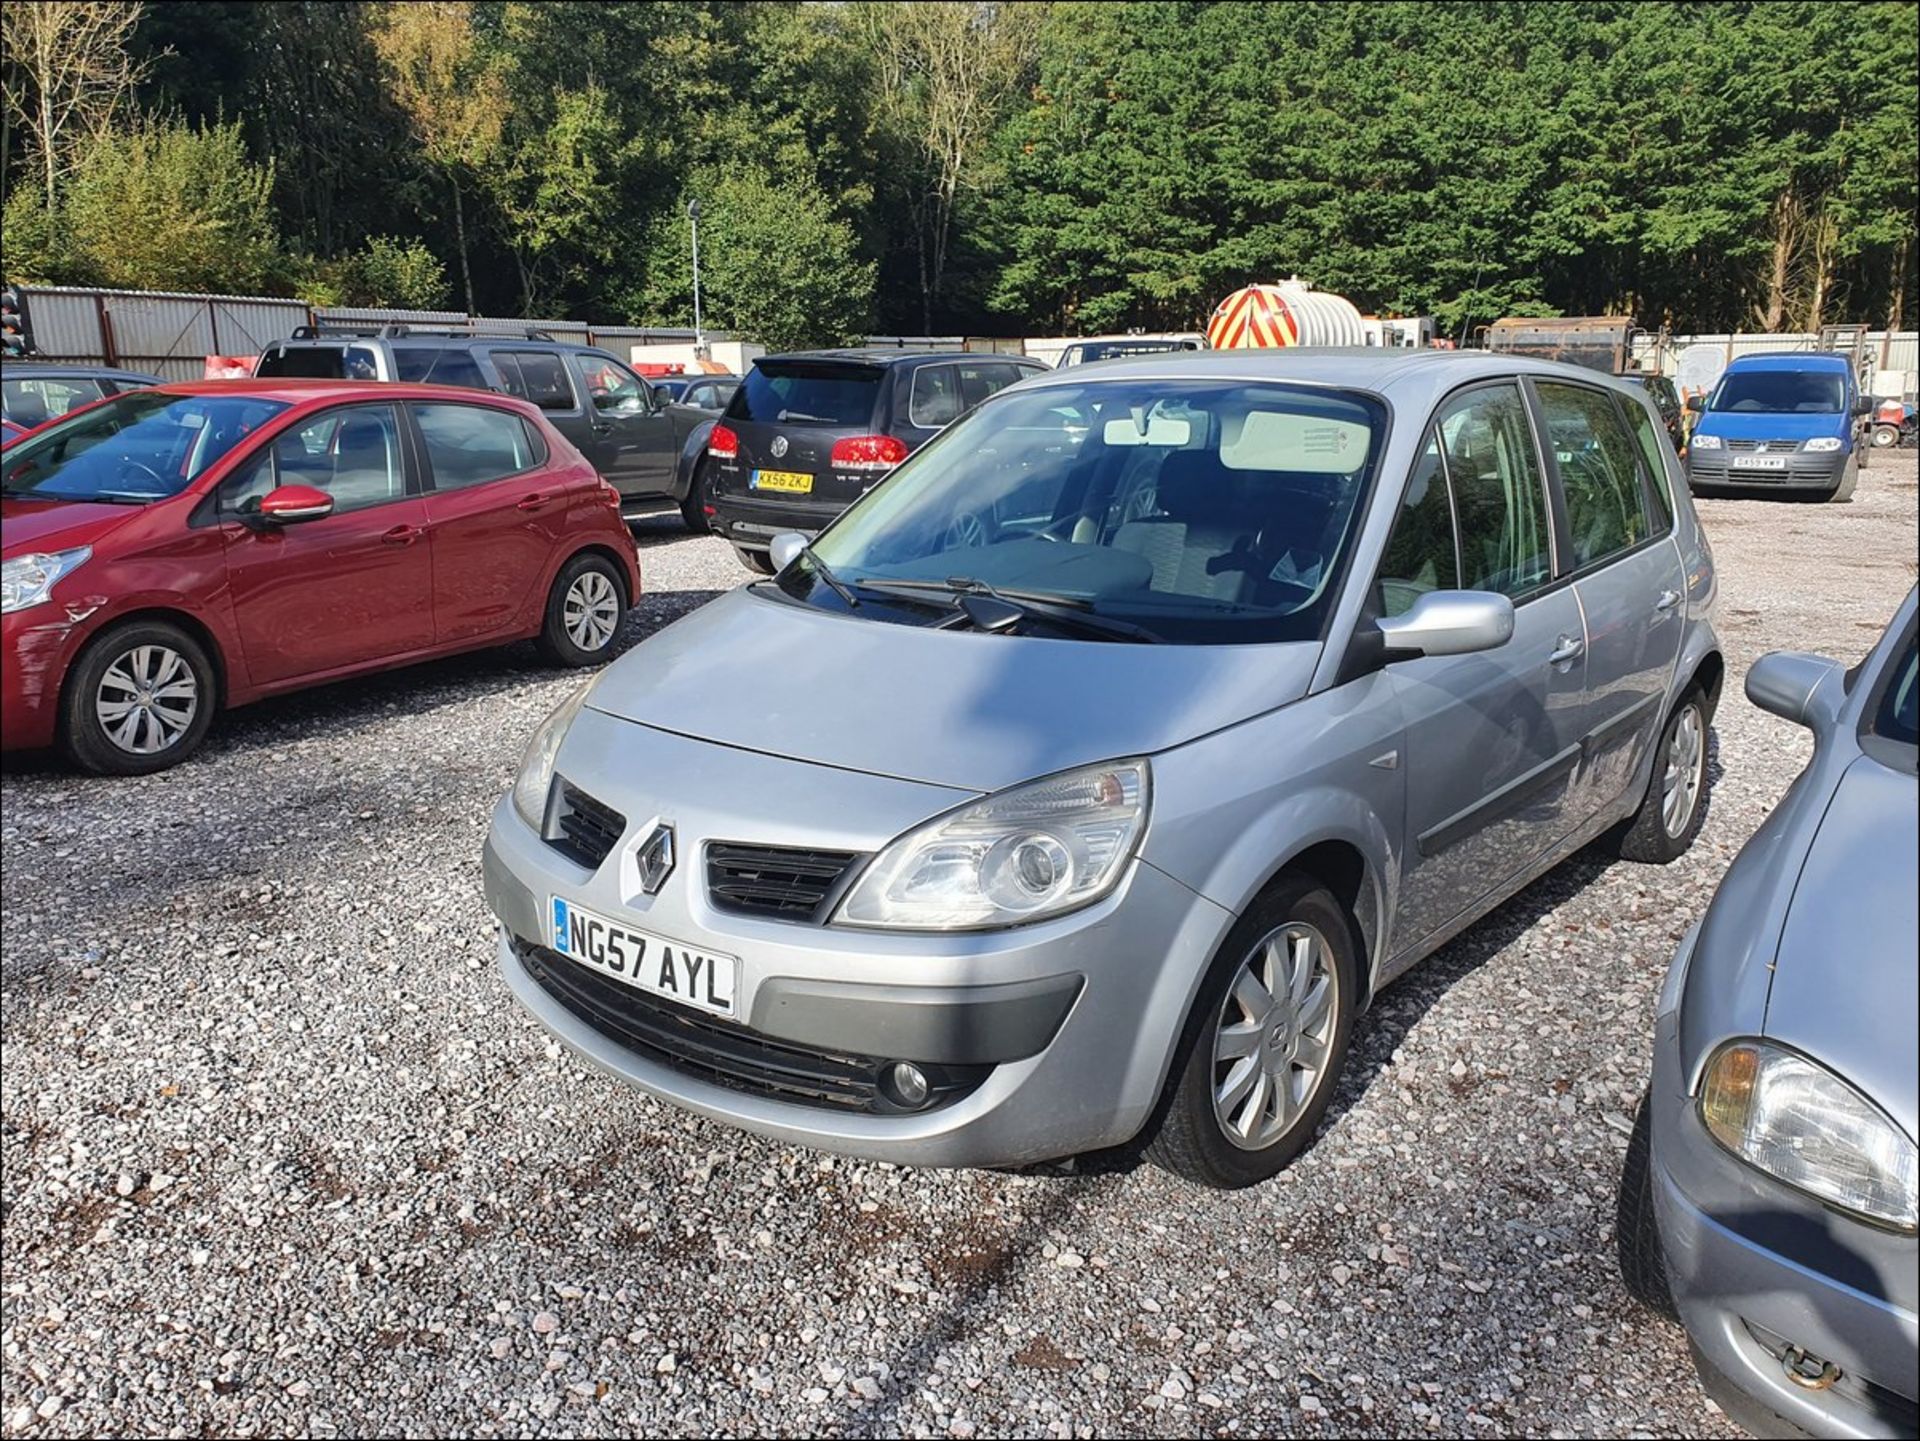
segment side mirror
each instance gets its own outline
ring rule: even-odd
[[[770,558],[776,573],[784,569],[802,553],[808,543],[806,537],[797,532],[784,532],[773,537],[769,545]]]
[[[1832,694],[1822,694],[1829,679],[1839,676],[1843,669],[1837,660],[1809,653],[1780,651],[1763,655],[1750,666],[1745,682],[1746,697],[1756,706],[1792,723],[1816,729],[1830,719],[1836,707]]]
[[[1866,397],[1857,397],[1853,403],[1852,414],[1857,417],[1869,415],[1874,407],[1871,399]]]
[[[1689,395],[1685,401],[1685,407],[1689,412],[1700,413],[1705,411],[1705,397],[1698,395]]]
[[[1481,591],[1440,590],[1421,595],[1404,614],[1375,621],[1385,641],[1387,662],[1417,657],[1466,654],[1493,650],[1510,641],[1516,624],[1512,601],[1503,594]]]
[[[334,507],[334,498],[327,493],[312,486],[292,484],[281,486],[271,491],[260,500],[258,514],[267,524],[284,525],[320,519],[330,514]]]

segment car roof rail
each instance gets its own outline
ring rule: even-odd
[[[380,338],[387,339],[404,337],[412,333],[410,327],[404,323],[392,322],[375,325],[366,322],[346,321],[331,322],[324,320],[294,328],[289,338],[295,340],[310,340],[337,337]]]

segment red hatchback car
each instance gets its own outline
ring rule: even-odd
[[[74,762],[94,772],[137,775],[175,764],[201,744],[216,708],[378,669],[533,637],[551,661],[578,667],[605,659],[641,586],[634,540],[619,516],[617,494],[531,404],[503,396],[439,386],[315,381],[224,381],[162,386],[112,397],[8,443],[0,456],[0,636],[0,746],[10,750],[59,745]]]

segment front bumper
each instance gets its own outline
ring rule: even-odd
[[[705,890],[704,843],[739,837],[744,822],[770,844],[792,844],[803,825],[813,845],[869,851],[950,804],[948,792],[715,746],[584,711],[561,753],[559,770],[634,821],[605,862],[590,873],[545,842],[502,800],[483,857],[486,895],[503,928],[498,963],[514,997],[570,1049],[612,1075],[685,1109],[779,1140],[905,1164],[944,1166],[1019,1165],[1122,1143],[1135,1135],[1156,1105],[1189,1000],[1232,915],[1140,861],[1114,894],[1086,910],[1022,928],[974,933],[900,933],[743,916],[714,909]],[[561,1001],[527,958],[529,946],[543,946],[555,894],[669,937],[737,957],[736,1003],[743,1025],[721,1024],[732,1042],[766,1041],[818,1053],[933,1063],[974,1072],[957,1098],[924,1110],[830,1108],[716,1079],[711,1069],[621,1041],[619,1026],[590,1019]],[[671,814],[685,859],[657,896],[631,895],[621,885],[621,856],[643,836],[648,817]]]
[[[1833,490],[1839,486],[1846,470],[1855,458],[1852,450],[1810,452],[1801,450],[1782,453],[1787,465],[1780,469],[1744,468],[1736,462],[1754,457],[1723,448],[1704,451],[1691,445],[1686,456],[1686,473],[1691,489],[1749,489],[1757,491],[1802,488]]]
[[[1652,1154],[1655,1206],[1671,1289],[1705,1388],[1730,1416],[1755,1433],[1847,1437],[1912,1436],[1916,1427],[1915,1379],[1920,1347],[1915,1310],[1916,1241],[1834,1213],[1736,1160],[1715,1143],[1699,1121],[1682,1068],[1675,1008],[1657,1019],[1652,1091]],[[1828,1389],[1811,1390],[1789,1379],[1779,1354],[1785,1343],[1833,1364],[1840,1376]]]
[[[60,694],[66,672],[82,640],[81,627],[58,600],[0,616],[0,750],[28,750],[49,747],[56,739]]]

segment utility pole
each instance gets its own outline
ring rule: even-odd
[[[698,222],[701,212],[700,201],[696,198],[689,201],[686,211],[691,224],[692,244],[692,266],[695,344],[696,356],[703,360],[707,358],[707,351],[702,323],[700,288],[698,242]]]

